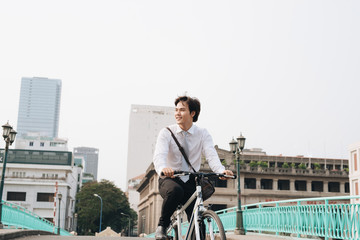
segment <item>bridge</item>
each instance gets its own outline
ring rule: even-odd
[[[359,239],[360,221],[360,203],[349,203],[350,199],[360,199],[360,196],[353,196],[318,198],[296,199],[282,201],[258,203],[243,206],[243,218],[245,233],[250,236],[252,233],[263,234],[272,234],[276,236],[292,235],[298,238],[316,237],[320,237],[324,239],[347,239],[352,240]],[[42,218],[20,206],[4,201],[2,214],[3,224],[9,228],[39,230],[51,233],[57,233],[57,227],[52,223],[47,220]],[[232,233],[236,227],[236,207],[217,211],[221,219],[228,234],[232,239]],[[60,228],[60,235],[66,236],[70,236],[70,233]],[[153,238],[155,234],[151,234],[146,237]],[[240,239],[253,239],[245,237]],[[186,228],[186,222],[183,227]]]

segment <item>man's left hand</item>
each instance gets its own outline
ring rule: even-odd
[[[222,172],[224,173],[222,174],[232,176],[234,175],[232,171],[230,170],[226,170]],[[226,180],[230,178],[220,177],[221,180]]]

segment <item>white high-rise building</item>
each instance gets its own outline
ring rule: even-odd
[[[38,133],[42,136],[52,137],[54,138],[58,137],[59,121],[60,110],[61,90],[62,85],[61,80],[56,79],[40,78],[36,77],[32,78],[23,77],[21,81],[21,88],[19,106],[17,128],[17,138],[21,138],[23,135],[27,135],[29,133]]]
[[[136,192],[133,179],[138,179],[138,177],[144,174],[152,161],[156,143],[157,137],[161,129],[167,126],[175,123],[174,112],[174,107],[155,106],[143,105],[131,105],[130,121],[129,126],[128,145],[127,168],[127,177],[128,189],[127,189],[129,198],[130,206],[137,206],[139,202],[139,194]],[[137,207],[134,209],[137,210]]]
[[[131,105],[131,109],[129,126],[128,145],[127,168],[127,181],[144,173],[152,161],[154,151],[158,134],[161,129],[167,126],[175,123],[174,112],[174,107],[153,106],[143,105]]]
[[[349,166],[349,177],[350,191],[350,195],[360,195],[360,142],[350,145],[349,149],[350,153]],[[353,199],[352,198],[351,203],[360,203],[360,199]]]

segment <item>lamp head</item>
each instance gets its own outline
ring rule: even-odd
[[[237,139],[239,147],[241,151],[244,149],[245,143],[246,138],[241,134],[243,133],[240,133],[240,135]]]
[[[14,129],[11,129],[10,132],[9,136],[10,144],[11,146],[14,141],[17,133]]]
[[[8,122],[2,126],[3,130],[3,138],[6,139],[9,135],[12,128],[9,124]]]
[[[230,143],[229,141],[229,144],[231,152],[235,153],[236,151],[237,145],[238,145],[237,141],[235,141],[234,137]]]
[[[62,198],[62,194],[60,193],[59,192],[58,196],[59,202]]]

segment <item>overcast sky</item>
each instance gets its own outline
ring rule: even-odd
[[[69,139],[69,150],[82,146],[99,148],[99,179],[109,179],[125,191],[128,129],[131,104],[172,106],[175,98],[186,91],[192,96],[198,97],[203,105],[198,125],[207,128],[212,135],[215,144],[228,150],[228,142],[242,132],[247,139],[246,148],[260,148],[272,155],[282,154],[291,156],[302,155],[314,157],[348,158],[348,145],[360,141],[360,111],[359,106],[360,78],[360,1],[321,0],[247,1],[229,0],[214,1],[92,0],[22,0],[0,1],[0,123],[10,122],[16,130],[21,77],[48,77],[62,80],[62,93],[59,136]]]

